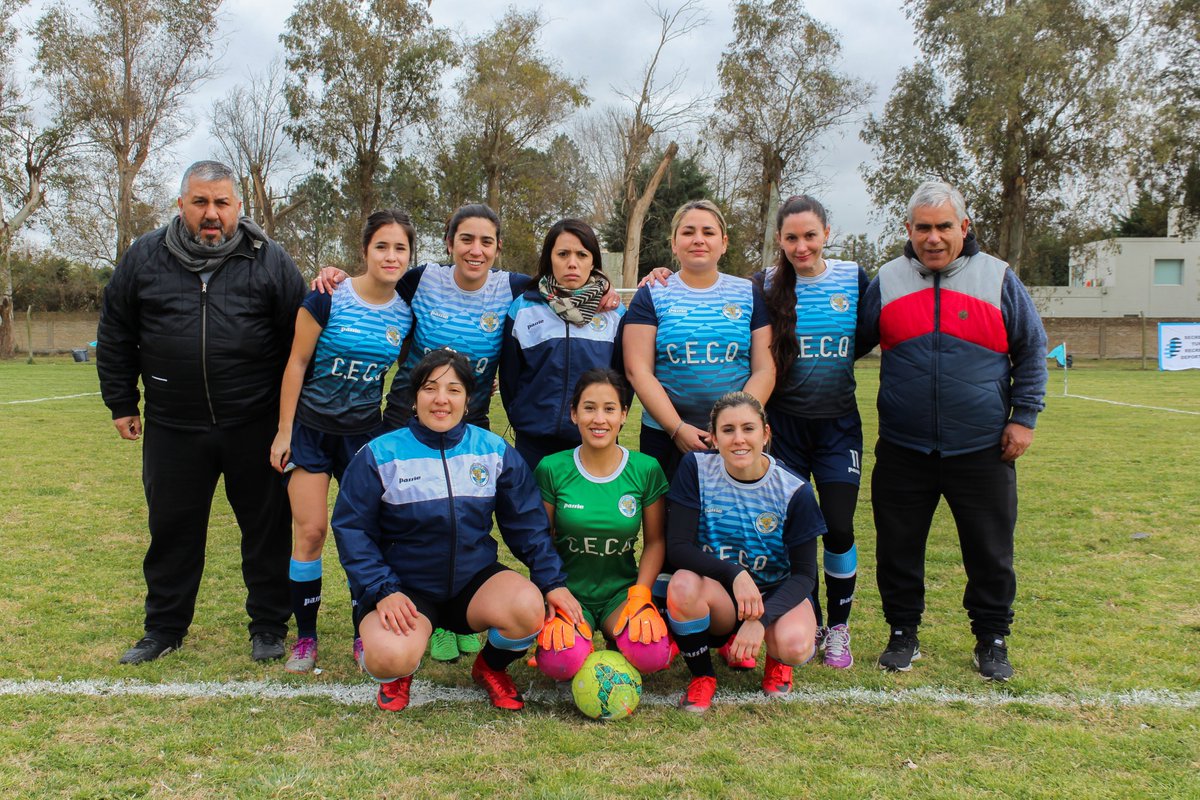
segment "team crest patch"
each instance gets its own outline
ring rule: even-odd
[[[598,314],[593,316],[589,323],[590,327],[597,332],[601,332],[606,330],[609,324],[607,318],[604,316]]]
[[[400,331],[394,326],[389,326],[386,330],[386,339],[389,344],[393,346],[399,346],[401,342]]]
[[[489,472],[486,466],[478,461],[471,464],[469,471],[472,482],[478,486],[482,487],[487,485],[490,478]]]
[[[621,514],[627,518],[631,518],[637,513],[638,509],[637,501],[632,495],[626,494],[621,497],[618,502],[618,508]]]
[[[499,329],[500,325],[499,316],[493,312],[486,312],[480,317],[479,326],[482,330],[488,333],[492,333]]]
[[[765,535],[774,532],[779,526],[780,521],[778,515],[772,512],[765,512],[758,515],[755,520],[755,527],[758,532]]]
[[[722,313],[725,318],[731,321],[736,321],[742,317],[743,311],[741,306],[735,303],[726,303],[722,309]]]
[[[830,304],[834,311],[843,312],[848,310],[850,306],[849,301],[845,294],[838,293],[831,296],[830,300]]]

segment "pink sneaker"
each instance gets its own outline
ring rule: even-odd
[[[850,648],[850,633],[846,624],[841,624],[829,628],[824,640],[824,648],[823,661],[824,665],[840,669],[846,669],[852,666],[854,661]]]

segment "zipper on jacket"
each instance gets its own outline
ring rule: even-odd
[[[933,367],[932,373],[933,383],[932,389],[933,401],[932,410],[933,438],[936,451],[941,452],[939,410],[940,404],[940,351],[941,337],[940,324],[940,284],[941,272],[935,272],[933,276],[934,280],[934,333],[932,345]]]
[[[201,278],[202,287],[201,292],[202,297],[201,320],[201,362],[205,397],[209,408],[213,426],[217,425],[217,421],[210,391],[207,368],[207,282]]]
[[[445,447],[445,434],[441,433],[440,452],[446,483],[450,514],[450,552],[447,591],[447,596],[452,597],[454,593],[454,578],[456,566],[457,542],[457,525],[455,505],[455,500]]]
[[[563,323],[566,329],[565,341],[566,345],[566,358],[563,381],[562,398],[560,404],[560,411],[555,423],[554,435],[562,439],[561,425],[566,409],[568,401],[568,385],[571,372],[570,324],[563,319]]]

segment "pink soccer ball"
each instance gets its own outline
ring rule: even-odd
[[[546,675],[556,681],[564,681],[571,680],[580,669],[584,661],[593,651],[592,640],[578,633],[573,646],[556,651],[538,646],[536,653],[537,667]]]
[[[631,641],[628,636],[628,625],[615,638],[617,647],[630,663],[642,674],[652,673],[665,669],[671,663],[671,645],[669,636],[665,635],[657,642],[648,643]]]

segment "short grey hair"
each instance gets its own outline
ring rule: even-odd
[[[956,215],[956,221],[961,223],[967,216],[965,201],[961,193],[949,183],[931,180],[922,183],[916,190],[910,199],[907,212],[907,221],[911,224],[914,219],[915,209],[922,207],[936,207],[949,203]]]
[[[186,196],[189,184],[193,178],[205,182],[211,182],[225,180],[231,181],[233,188],[234,195],[240,200],[237,177],[230,167],[220,162],[211,160],[204,160],[193,163],[184,173],[180,185],[180,198]]]

